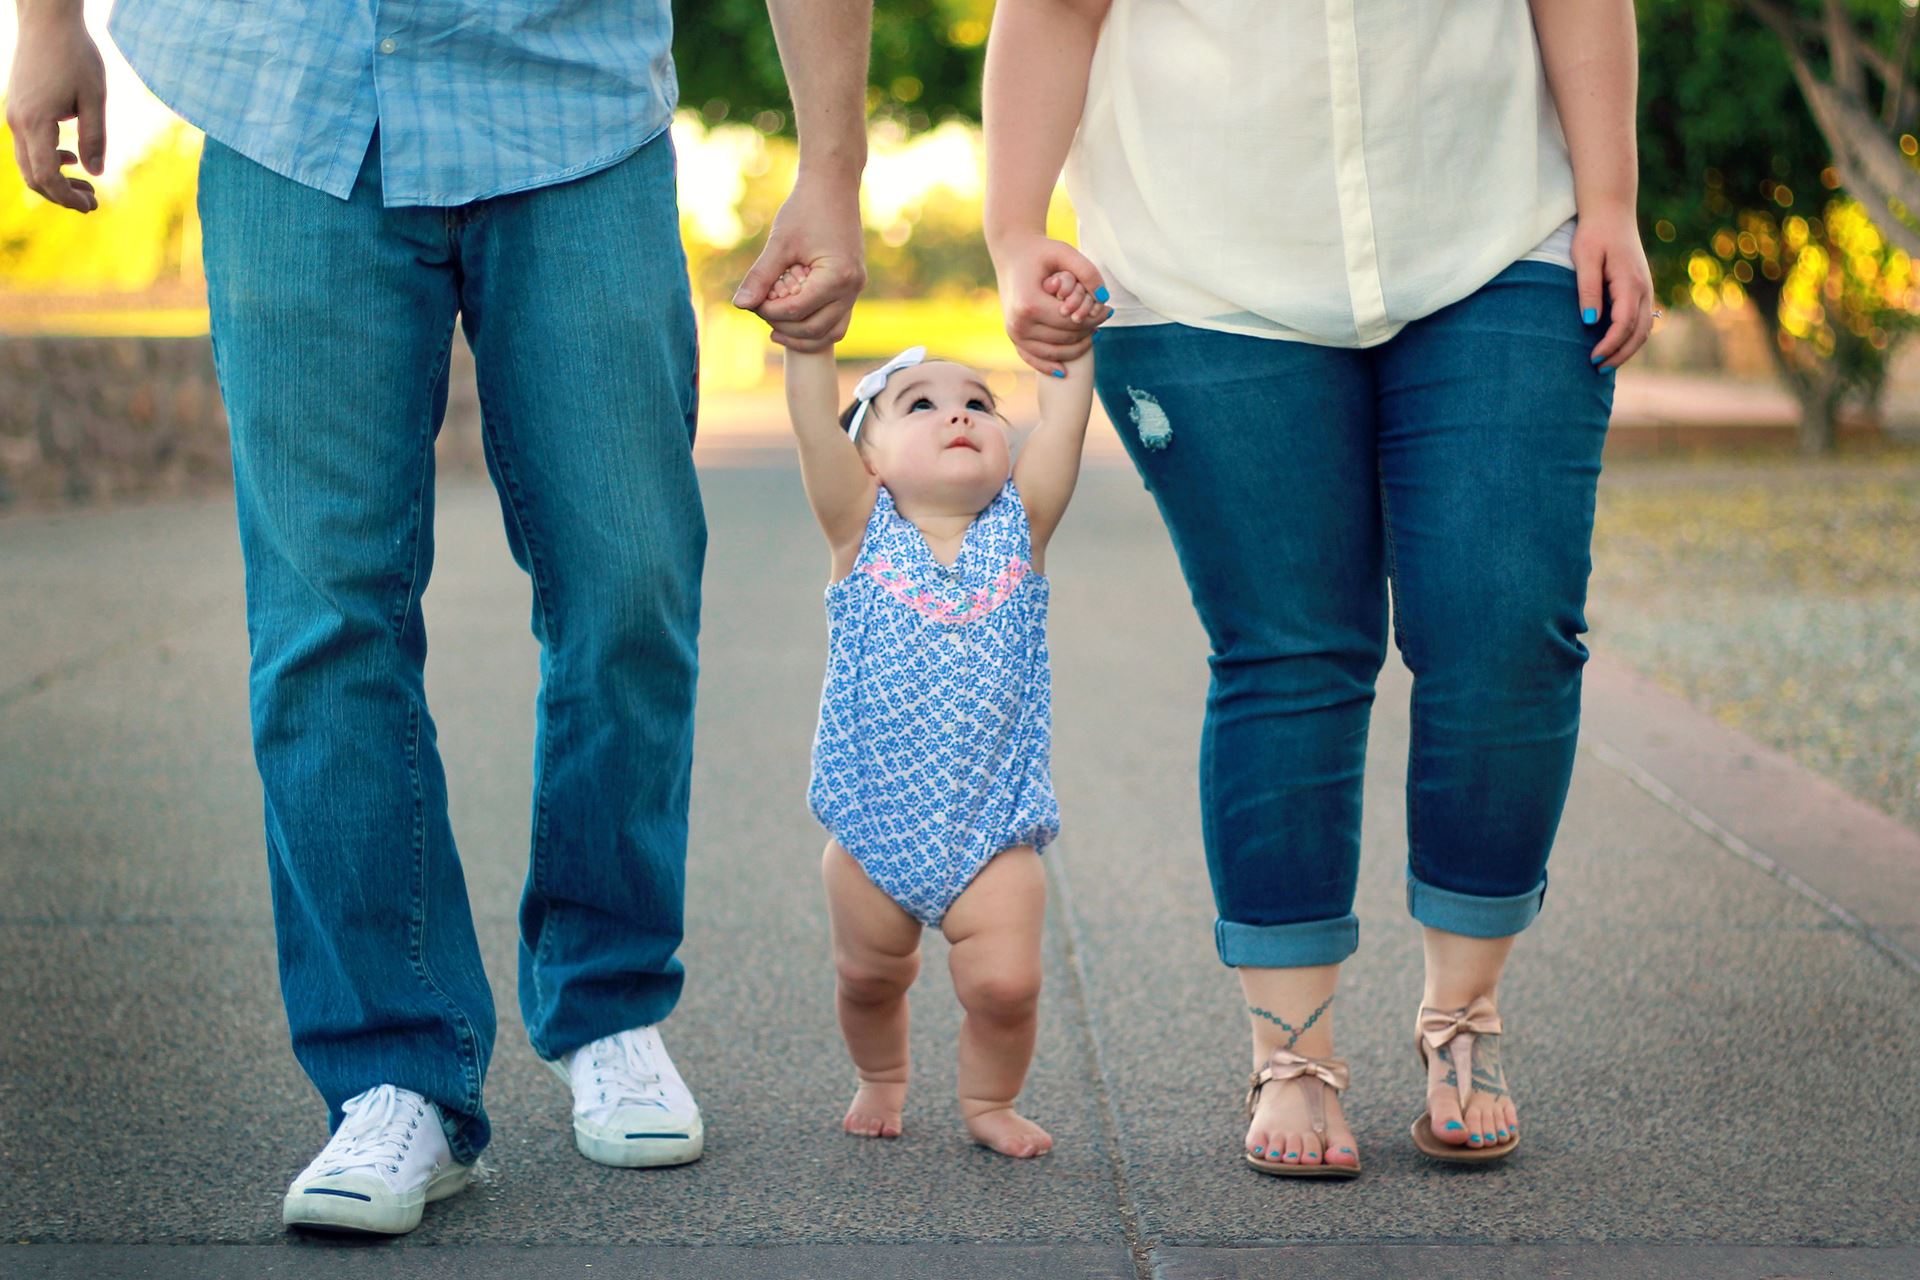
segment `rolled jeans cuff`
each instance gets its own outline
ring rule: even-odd
[[[1358,948],[1358,918],[1350,913],[1333,919],[1269,925],[1254,925],[1223,920],[1216,921],[1216,947],[1222,963],[1231,967],[1287,968],[1339,964]]]
[[[1422,925],[1471,937],[1502,938],[1518,934],[1530,925],[1541,909],[1547,885],[1544,875],[1538,886],[1524,893],[1508,897],[1492,897],[1459,893],[1428,884],[1409,873],[1407,877],[1408,912]]]

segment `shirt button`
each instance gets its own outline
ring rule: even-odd
[[[395,41],[388,37],[380,42],[378,47],[380,52],[384,54],[390,54],[396,51],[397,46]]]

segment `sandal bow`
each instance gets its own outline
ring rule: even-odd
[[[1477,1035],[1497,1036],[1502,1033],[1502,1022],[1491,1000],[1481,995],[1463,1010],[1446,1011],[1428,1007],[1422,1008],[1418,1028],[1423,1054],[1453,1045],[1452,1055],[1461,1106],[1465,1106],[1472,1091],[1472,1050]]]

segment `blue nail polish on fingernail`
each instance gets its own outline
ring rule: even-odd
[[[1110,295],[1109,291],[1104,285],[1095,290],[1094,296],[1098,302],[1105,303],[1109,301]]]
[[[1589,324],[1597,323],[1598,317],[1597,309],[1591,308],[1585,308],[1582,312],[1582,318],[1584,323]]]
[[[1062,370],[1052,370],[1052,376],[1059,378],[1064,378],[1066,373]]]

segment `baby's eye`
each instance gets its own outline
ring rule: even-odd
[[[916,412],[924,407],[929,409],[933,407],[933,403],[928,397],[919,397],[914,401],[910,407],[910,411]]]
[[[977,398],[968,401],[968,409],[989,413],[993,412],[991,407],[981,400]]]

